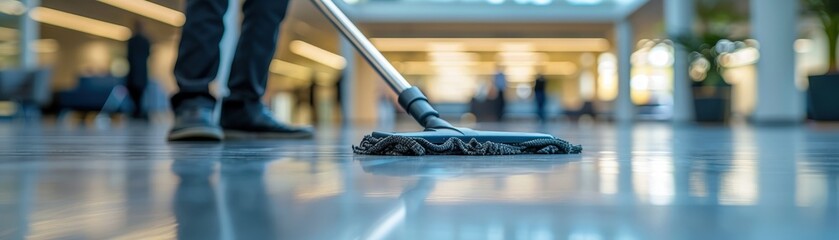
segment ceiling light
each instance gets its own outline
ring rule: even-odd
[[[600,4],[604,1],[602,0],[566,0],[569,4],[578,5],[595,5]]]
[[[19,32],[17,29],[4,27],[0,27],[0,39],[5,40],[17,39]]]
[[[291,52],[296,54],[310,59],[317,62],[336,69],[343,69],[346,65],[346,60],[341,56],[336,54],[320,48],[309,43],[298,40],[295,40],[290,43],[290,48]]]
[[[534,5],[547,5],[552,3],[552,0],[534,0],[532,1]]]
[[[18,54],[18,46],[17,41],[10,41],[6,42],[0,43],[0,55],[5,56],[15,55]]]
[[[34,48],[36,52],[41,53],[50,53],[57,52],[59,49],[59,45],[57,40],[53,39],[39,39],[34,42]]]
[[[372,41],[379,50],[385,52],[426,52],[432,49],[440,48],[439,43],[446,43],[453,46],[461,46],[457,51],[478,52],[488,52],[509,51],[513,50],[520,51],[553,52],[603,52],[608,51],[611,47],[610,42],[604,38],[373,38]]]
[[[428,44],[428,50],[432,52],[452,52],[463,51],[464,47],[462,43],[458,43],[438,42],[432,42]]]
[[[269,68],[272,73],[278,74],[293,78],[305,80],[311,78],[311,70],[307,67],[277,59],[273,59],[271,63]]]
[[[178,11],[144,0],[98,0],[100,2],[119,8],[135,13],[142,16],[168,24],[177,27],[179,27],[183,25],[185,21],[185,15]]]
[[[533,44],[527,43],[517,42],[519,43],[501,43],[499,51],[510,52],[522,52],[533,51]]]
[[[131,30],[123,26],[102,21],[81,16],[53,9],[42,7],[37,7],[31,10],[30,17],[34,20],[43,23],[65,28],[120,41],[126,41],[132,34]]]
[[[23,14],[24,13],[26,9],[24,5],[19,1],[15,0],[0,0],[0,13],[18,16]]]
[[[479,59],[479,55],[475,53],[459,52],[429,52],[428,57],[431,61],[438,62],[443,62],[464,61],[474,61]]]

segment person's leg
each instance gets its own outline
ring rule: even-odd
[[[229,135],[243,133],[249,136],[253,133],[278,134],[277,137],[306,137],[311,136],[311,130],[291,127],[278,122],[272,118],[261,101],[267,84],[269,66],[273,58],[277,42],[280,24],[285,17],[289,0],[246,0],[242,8],[244,16],[241,33],[228,80],[229,96],[223,100],[220,124]]]
[[[506,105],[506,101],[504,91],[499,89],[497,95],[498,102],[497,109],[497,121],[502,121],[504,117]]]
[[[535,95],[537,106],[537,114],[540,121],[541,122],[546,122],[547,120],[546,112],[545,111],[546,97],[544,93],[538,93]]]
[[[186,8],[186,20],[182,30],[177,60],[175,64],[174,73],[180,91],[171,98],[173,109],[200,107],[206,107],[213,108],[215,104],[215,98],[210,94],[209,85],[216,77],[220,61],[220,53],[219,44],[224,33],[223,17],[228,7],[228,0],[188,0]]]
[[[144,91],[147,85],[145,84],[141,85],[137,84],[127,84],[128,92],[131,99],[134,105],[133,113],[132,113],[131,117],[137,119],[143,119],[146,117],[145,110],[143,104],[143,97]]]
[[[246,0],[242,8],[244,16],[241,33],[228,80],[228,87],[231,93],[224,101],[235,101],[258,102],[265,92],[269,67],[274,55],[277,43],[280,23],[284,19],[289,0]]]
[[[219,125],[215,123],[213,111],[216,101],[214,96],[210,94],[209,85],[216,77],[220,61],[220,53],[219,44],[224,33],[223,17],[228,7],[228,0],[188,0],[186,8],[186,21],[182,29],[181,39],[174,71],[179,88],[179,92],[170,99],[176,116],[175,123],[169,135],[169,140],[189,140],[193,139],[210,140],[220,140],[224,137]]]

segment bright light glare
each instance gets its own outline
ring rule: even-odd
[[[269,69],[273,73],[282,75],[293,78],[305,80],[311,78],[311,71],[309,68],[296,64],[284,61],[278,59],[274,59],[271,63]]]
[[[794,43],[794,49],[799,53],[804,53],[808,52],[812,50],[812,40],[808,39],[797,39]]]
[[[299,40],[295,40],[290,43],[290,48],[291,52],[296,54],[310,59],[317,62],[336,69],[343,69],[346,65],[346,60],[341,56],[320,48],[311,44]]]
[[[755,48],[751,47],[747,47],[736,51],[732,53],[724,53],[719,56],[719,61],[722,66],[727,67],[736,67],[749,65],[753,64],[757,62],[760,56],[759,50]]]
[[[31,11],[30,15],[33,20],[43,23],[65,28],[120,41],[126,41],[132,34],[131,30],[123,26],[102,21],[81,16],[57,10],[44,7],[36,7]]]
[[[36,52],[41,53],[50,53],[57,52],[59,49],[59,45],[57,40],[53,39],[39,39],[34,42],[34,47]]]
[[[616,99],[618,93],[617,68],[617,57],[611,53],[607,52],[599,55],[597,60],[598,64],[597,68],[598,74],[598,83],[597,96],[600,100],[609,101]]]
[[[649,84],[650,80],[649,76],[645,75],[636,75],[631,78],[631,88],[634,90],[649,90]]]
[[[17,29],[2,27],[0,27],[0,39],[12,39],[17,38],[18,34],[18,30]]]
[[[439,43],[456,44],[463,47],[457,51],[478,52],[493,52],[514,50],[519,51],[560,52],[594,52],[596,53],[608,51],[611,47],[611,43],[605,38],[373,38],[371,40],[378,49],[383,52],[420,52],[435,51]]]
[[[23,14],[24,13],[26,9],[24,5],[19,1],[15,0],[0,0],[0,13],[18,16]]]
[[[520,99],[525,99],[530,97],[532,92],[532,87],[528,84],[519,84],[515,86],[516,91],[515,92],[517,97]]]
[[[600,4],[604,1],[602,0],[566,0],[569,4],[578,5],[595,5]]]
[[[663,45],[659,45],[652,48],[647,55],[647,61],[652,65],[656,67],[664,67],[671,66],[673,62],[672,49],[668,48],[668,46]]]
[[[585,71],[580,74],[579,79],[579,88],[580,96],[583,100],[588,101],[592,100],[595,96],[595,77],[593,71]]]
[[[384,239],[397,227],[405,221],[407,210],[404,202],[399,202],[399,205],[376,224],[370,233],[370,234],[365,237],[359,239],[364,239],[377,240]]]
[[[100,2],[119,8],[138,14],[176,27],[179,27],[183,25],[185,21],[185,15],[180,12],[154,3],[144,0],[98,0]]]

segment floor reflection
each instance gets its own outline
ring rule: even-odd
[[[179,239],[194,239],[198,240],[219,239],[229,239],[228,236],[234,239],[278,239],[275,229],[274,217],[264,178],[266,163],[274,159],[263,155],[253,155],[249,158],[243,158],[233,155],[237,152],[222,147],[221,151],[215,151],[204,159],[196,158],[192,156],[175,156],[172,165],[172,172],[178,176],[179,180],[173,202],[173,212],[176,218],[177,226],[177,235]],[[219,183],[216,188],[211,182],[214,169],[218,162],[219,168]]]
[[[367,131],[344,130],[325,133],[317,139],[301,141],[232,141],[219,144],[169,144],[161,140],[167,129],[126,128],[104,129],[51,129],[29,130],[0,125],[0,131],[17,137],[0,137],[0,239],[443,239],[830,239],[839,233],[839,149],[839,128],[720,126],[695,126],[677,127],[660,124],[639,124],[632,126],[597,125],[582,127],[560,125],[550,130],[587,147],[582,155],[388,157],[352,155],[349,147]]]
[[[519,161],[510,161],[502,157],[486,160],[480,160],[463,157],[431,157],[409,158],[377,157],[361,157],[357,159],[365,172],[375,175],[391,176],[415,179],[413,184],[408,184],[388,211],[365,230],[357,239],[433,239],[441,237],[448,238],[456,236],[466,236],[466,239],[505,239],[505,227],[498,224],[483,225],[477,224],[463,228],[457,219],[448,214],[431,217],[435,221],[429,222],[428,211],[436,211],[438,202],[429,210],[427,200],[437,189],[439,180],[445,185],[462,178],[473,183],[459,184],[452,190],[457,192],[476,193],[462,187],[469,186],[481,188],[484,183],[483,179],[501,180],[513,176],[529,176],[549,173],[557,167],[568,163],[576,158],[547,160],[541,159],[523,159]],[[462,198],[443,202],[447,204],[461,204],[470,202],[469,198],[462,199],[465,195],[453,197],[451,192],[440,192],[442,198]],[[515,183],[501,188],[532,188],[533,187]],[[454,224],[445,227],[434,223],[449,222]],[[489,220],[499,223],[507,220],[499,218]],[[528,194],[519,194],[513,198],[528,197]],[[543,229],[542,234],[549,233],[548,229]],[[492,189],[484,192],[497,192]],[[470,221],[476,220],[469,216]],[[529,237],[520,239],[534,239]]]

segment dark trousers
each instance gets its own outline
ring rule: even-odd
[[[144,109],[143,103],[144,99],[143,98],[147,84],[140,85],[128,83],[126,87],[128,90],[129,96],[134,104],[134,108],[133,110],[132,117],[137,118],[142,118],[146,117],[146,109]]]
[[[143,97],[149,81],[148,74],[148,69],[145,63],[138,61],[133,62],[129,60],[130,69],[126,77],[125,85],[128,91],[129,96],[134,104],[134,107],[132,117],[137,118],[144,118],[146,113],[143,104]]]
[[[209,92],[209,83],[216,78],[220,61],[220,51],[219,44],[224,33],[223,17],[228,7],[229,0],[188,0],[186,8],[186,21],[183,28],[174,72],[180,91],[171,98],[173,109],[188,107],[215,107],[216,100]],[[240,36],[230,71],[228,78],[228,86],[230,94],[225,101],[237,101],[258,103],[266,88],[269,66],[274,54],[277,43],[280,22],[285,18],[289,0],[246,0],[241,9],[244,15]]]
[[[506,106],[506,100],[504,96],[505,96],[503,90],[498,90],[497,93],[497,101],[496,110],[497,116],[496,114],[497,119],[495,120],[499,121],[502,121],[504,117]]]
[[[541,122],[543,122],[547,121],[547,117],[545,109],[546,101],[546,94],[543,92],[536,92],[535,95],[536,112],[538,117]]]

